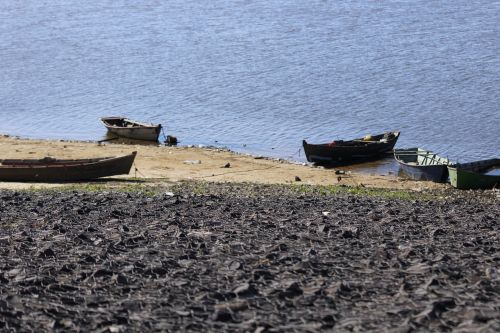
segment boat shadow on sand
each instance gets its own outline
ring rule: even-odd
[[[112,185],[113,183],[120,184],[142,184],[150,182],[153,180],[158,180],[156,179],[143,179],[134,177],[124,178],[114,177],[110,177],[108,178],[101,178],[89,180],[79,181],[69,181],[65,182],[63,181],[57,182],[53,182],[51,183],[70,184],[89,184],[87,183],[96,184],[107,184]]]

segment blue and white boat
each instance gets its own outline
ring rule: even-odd
[[[410,148],[408,149],[394,149],[394,157],[399,164],[401,170],[405,175],[414,180],[428,180],[436,182],[446,182],[448,178],[448,171],[447,166],[453,164],[449,159],[441,157],[431,151],[429,151],[419,148]]]

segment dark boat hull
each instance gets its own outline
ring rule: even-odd
[[[122,117],[108,117],[106,118],[101,118],[101,120],[109,132],[117,136],[136,140],[157,141],[161,131],[162,127],[160,124],[156,125],[139,123]],[[121,126],[124,124],[128,124],[130,126]]]
[[[3,160],[0,166],[0,181],[29,182],[62,182],[90,180],[105,177],[129,173],[137,153],[136,152],[125,156],[79,160],[56,160],[52,159],[32,160]]]
[[[384,133],[373,137],[377,139],[377,141],[366,141],[362,139],[358,139],[347,141],[335,141],[331,143],[319,144],[310,144],[303,140],[303,146],[306,157],[309,162],[320,164],[346,164],[350,162],[354,162],[366,160],[372,160],[380,157],[387,153],[391,152],[399,137],[400,132],[390,132],[394,135],[386,141],[379,141],[384,137]]]
[[[448,175],[447,172],[447,166],[443,165],[444,166],[412,166],[400,164],[400,169],[403,174],[410,178],[414,180],[428,181],[439,182],[445,182]]]

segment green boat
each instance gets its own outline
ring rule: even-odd
[[[451,185],[459,189],[487,189],[500,186],[500,174],[494,172],[500,168],[500,159],[496,158],[495,159],[491,159],[467,163],[461,163],[453,165],[449,165],[448,169]]]

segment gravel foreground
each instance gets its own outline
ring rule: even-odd
[[[417,331],[500,332],[500,271],[499,230],[500,206],[497,199],[472,195],[434,200],[402,200],[342,193],[331,195],[304,193],[281,186],[204,184],[202,188],[188,187],[152,196],[145,193],[60,191],[34,192],[0,191],[0,332],[82,331],[106,332],[191,331],[271,332],[368,331],[411,332]]]

